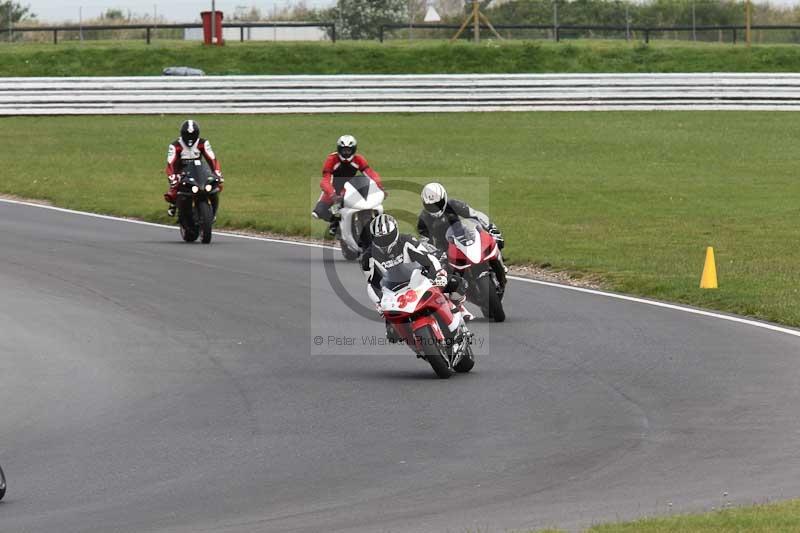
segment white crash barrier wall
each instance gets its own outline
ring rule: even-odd
[[[571,110],[800,110],[800,74],[521,74],[517,75],[397,75],[149,77],[0,78],[0,115],[221,113],[409,112]]]

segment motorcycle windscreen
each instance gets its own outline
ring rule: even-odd
[[[360,174],[350,179],[344,186],[344,206],[355,209],[371,209],[381,204],[384,198],[384,194],[373,180],[366,175]]]
[[[464,247],[468,247],[475,243],[479,238],[477,228],[477,223],[468,219],[460,219],[449,227],[446,233],[446,239],[451,242],[455,242]]]
[[[415,270],[421,270],[422,266],[415,262],[410,263],[402,263],[388,268],[381,278],[381,286],[393,292],[396,292],[409,285]]]
[[[183,160],[182,172],[185,176],[193,178],[196,184],[201,187],[205,186],[209,177],[213,177],[213,173],[207,162],[204,158]]]

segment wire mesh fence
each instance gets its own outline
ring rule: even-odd
[[[652,27],[628,25],[611,26],[595,25],[492,25],[480,24],[479,29],[481,40],[503,39],[510,40],[552,40],[556,41],[586,39],[656,41],[669,41],[736,44],[745,41],[746,27],[742,25]],[[461,27],[453,24],[385,24],[380,27],[379,41],[452,39]],[[758,44],[793,44],[800,43],[800,25],[752,25],[751,30],[751,42]],[[473,40],[474,26],[469,26],[458,37],[462,40]]]
[[[736,44],[745,41],[745,25],[692,26],[688,25],[667,27],[630,25],[538,25],[480,24],[479,29],[481,39],[530,40],[574,40],[585,39],[692,42]],[[180,24],[139,24],[48,26],[29,26],[0,29],[0,44],[5,42],[22,43],[77,41],[113,41],[136,40],[149,43],[154,40],[199,40],[202,34],[201,23]],[[317,22],[234,22],[224,24],[225,39],[229,41],[337,41],[336,28],[333,23]],[[421,40],[444,40],[453,38],[461,26],[454,24],[385,24],[380,26],[378,41]],[[756,44],[800,44],[800,25],[752,25],[751,41]],[[468,25],[458,38],[467,41],[473,39],[474,26]]]
[[[113,41],[136,40],[144,41],[149,44],[154,40],[200,40],[202,36],[202,24],[198,23],[171,24],[120,24],[96,25],[32,26],[5,28],[0,29],[0,43],[51,42],[55,44],[65,41]],[[231,22],[223,26],[225,40],[236,41],[257,40],[261,41],[280,40],[298,41],[302,40],[313,41],[336,41],[336,32],[334,23],[316,22]]]

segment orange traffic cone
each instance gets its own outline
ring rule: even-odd
[[[718,289],[717,276],[713,247],[707,247],[706,253],[706,257],[700,284],[701,289]]]

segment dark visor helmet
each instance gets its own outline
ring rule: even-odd
[[[438,217],[443,215],[447,204],[447,194],[445,188],[439,183],[433,182],[425,185],[421,193],[421,197],[424,209],[432,215]]]
[[[357,150],[357,140],[351,135],[342,135],[337,141],[337,152],[342,160],[350,161],[353,158]]]
[[[189,147],[194,147],[198,140],[200,135],[200,129],[198,124],[192,120],[187,120],[181,125],[180,136],[184,144]]]
[[[399,232],[395,218],[390,215],[382,214],[373,219],[370,225],[370,231],[372,235],[372,242],[382,250],[387,251],[398,241],[399,236]]]

